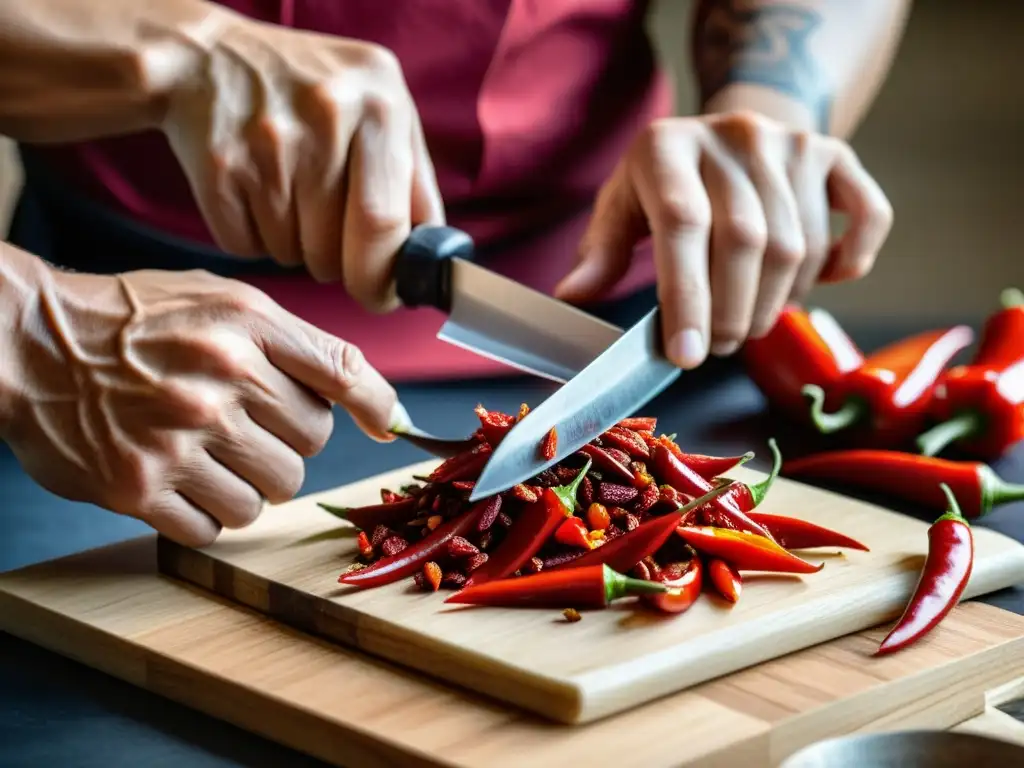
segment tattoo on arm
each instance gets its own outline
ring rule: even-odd
[[[808,40],[823,21],[819,13],[800,5],[776,4],[760,7],[748,0],[701,0],[695,21],[693,49],[703,104],[728,84],[747,83],[770,88],[802,102],[815,112],[820,130],[826,131],[831,99],[825,78],[809,49]]]

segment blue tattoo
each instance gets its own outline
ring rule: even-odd
[[[802,102],[814,110],[820,131],[827,129],[831,107],[831,95],[821,72],[809,50],[808,40],[822,22],[821,16],[813,10],[798,5],[775,5],[747,10],[739,6],[748,5],[735,0],[702,0],[697,15],[693,48],[704,103],[726,86],[735,83],[747,83],[768,87]]]

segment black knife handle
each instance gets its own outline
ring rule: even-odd
[[[398,254],[394,273],[398,297],[406,307],[430,306],[448,313],[451,306],[451,258],[472,260],[474,256],[474,242],[468,234],[456,228],[447,226],[419,225],[414,227]]]

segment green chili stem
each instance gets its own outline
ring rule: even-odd
[[[348,520],[348,512],[350,508],[339,507],[321,502],[316,503],[324,510],[337,517],[344,520]]]
[[[831,413],[824,412],[824,405],[826,396],[824,389],[817,385],[807,384],[801,389],[802,393],[810,402],[810,416],[816,428],[823,434],[830,434],[844,430],[865,418],[868,414],[868,407],[866,402],[857,398],[848,399],[839,410]]]
[[[781,453],[774,438],[769,438],[768,444],[773,456],[773,463],[769,475],[763,480],[755,484],[747,485],[755,507],[761,504],[780,473],[783,462],[783,458]]]
[[[1016,307],[1024,306],[1024,291],[1014,287],[1003,289],[1000,298],[1003,309],[1010,309]]]
[[[984,428],[984,419],[977,411],[962,411],[947,420],[936,425],[916,438],[916,446],[922,455],[931,457],[936,456],[953,443],[981,432]]]
[[[667,587],[662,583],[629,577],[619,573],[604,565],[603,568],[605,588],[605,598],[606,604],[627,596],[642,594],[663,593],[667,591]]]
[[[579,486],[589,470],[592,464],[592,460],[588,457],[586,463],[571,483],[565,486],[558,486],[551,488],[571,516],[577,506],[576,496]]]
[[[980,464],[978,469],[982,498],[981,511],[985,514],[998,506],[1019,501],[1024,501],[1024,485],[1011,483],[1001,478],[987,464]]]
[[[950,488],[946,483],[940,483],[939,486],[947,498],[947,511],[942,515],[936,519],[935,524],[946,520],[950,520],[962,523],[969,527],[969,523],[962,514],[959,504],[954,494]]]

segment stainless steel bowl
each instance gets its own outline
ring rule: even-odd
[[[790,756],[778,768],[948,768],[1008,768],[1012,766],[1024,766],[1024,748],[1015,744],[968,733],[924,730],[855,735],[826,740],[811,745]]]

